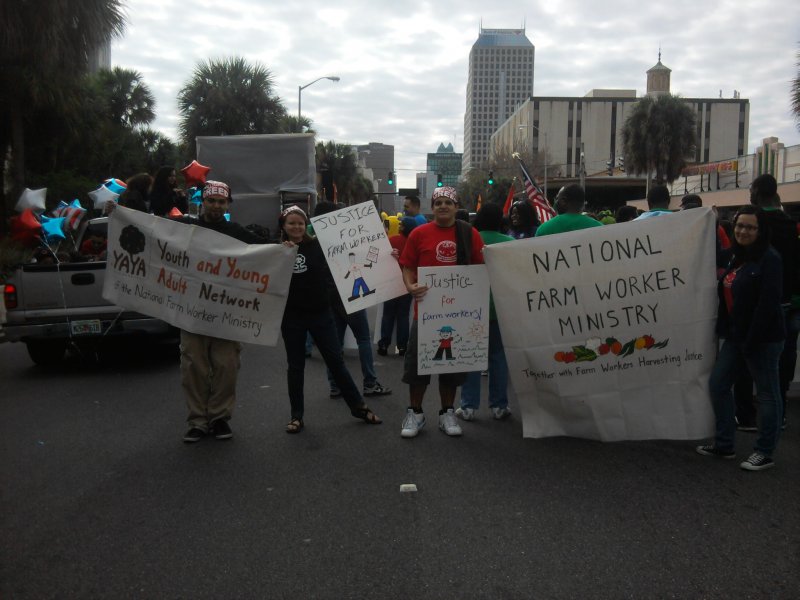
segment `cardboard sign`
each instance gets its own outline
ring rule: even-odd
[[[345,308],[349,314],[407,293],[397,261],[391,254],[392,250],[378,212],[372,202],[365,202],[316,217],[311,219],[315,234],[320,243]]]
[[[418,374],[470,372],[487,369],[488,363],[489,322],[489,281],[485,265],[446,267],[419,267],[418,272],[418,282],[429,287],[428,291],[417,306],[418,316]]]

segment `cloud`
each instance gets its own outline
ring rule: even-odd
[[[190,4],[173,0],[129,0],[127,34],[112,46],[112,64],[140,70],[157,99],[155,127],[171,137],[177,138],[177,94],[199,61],[236,55],[264,64],[274,75],[276,90],[291,114],[297,111],[297,87],[325,75],[340,75],[341,82],[321,81],[303,91],[303,114],[311,118],[320,139],[354,143],[381,142],[395,146],[399,185],[412,186],[414,173],[425,169],[425,153],[434,151],[440,142],[453,142],[457,152],[462,150],[468,57],[481,23],[488,28],[517,28],[525,24],[527,36],[536,46],[534,89],[541,96],[581,96],[594,88],[635,89],[640,96],[645,90],[647,70],[656,63],[660,45],[663,63],[672,69],[672,91],[688,97],[732,97],[734,89],[750,100],[749,152],[766,136],[777,135],[787,146],[800,140],[789,106],[789,83],[796,74],[797,28],[800,6],[755,0],[745,6],[733,0],[704,3],[686,0],[644,5],[616,0],[600,3],[577,0],[538,0],[524,5],[512,0],[498,0],[489,4],[475,0],[406,1],[352,0],[337,6],[318,0],[295,3],[196,0]]]

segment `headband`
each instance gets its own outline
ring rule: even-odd
[[[291,212],[296,212],[302,215],[307,222],[308,218],[303,209],[296,205],[293,205],[288,207],[281,212],[281,217],[285,219]]]
[[[231,198],[230,187],[226,184],[219,181],[207,180],[203,188],[202,195],[203,199],[213,196],[221,196],[227,199]]]
[[[431,202],[440,197],[446,197],[451,199],[454,203],[458,204],[457,194],[457,190],[455,188],[447,186],[437,187],[433,192]]]

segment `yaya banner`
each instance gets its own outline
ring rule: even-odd
[[[713,412],[708,392],[708,380],[716,355],[714,328],[717,306],[715,267],[715,218],[710,208],[700,208],[640,221],[618,224],[488,246],[484,252],[511,377],[521,407],[524,437],[569,436],[607,441],[657,439],[699,439],[713,434]]]
[[[162,218],[118,206],[109,219],[108,234],[108,256],[102,297],[117,305],[157,318],[189,332],[242,342],[273,346],[277,343],[297,250],[280,244],[250,245],[210,229]]]
[[[397,259],[392,256],[392,248],[375,204],[371,201],[350,206],[312,218],[311,222],[322,249],[346,311],[349,314],[394,298],[407,293]]]

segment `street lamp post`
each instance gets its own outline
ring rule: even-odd
[[[340,77],[336,76],[324,76],[318,78],[311,82],[307,84],[302,86],[298,86],[298,125],[301,118],[301,98],[302,90],[306,88],[323,79],[327,79],[336,82],[340,81]]]
[[[545,155],[544,160],[544,192],[545,198],[548,198],[547,194],[548,188],[548,181],[547,177],[548,165],[547,148],[548,150],[547,132],[542,132],[537,126],[530,124],[523,124],[519,125],[518,129],[529,128],[535,129],[544,136],[544,151]],[[532,149],[532,143],[531,146]]]

